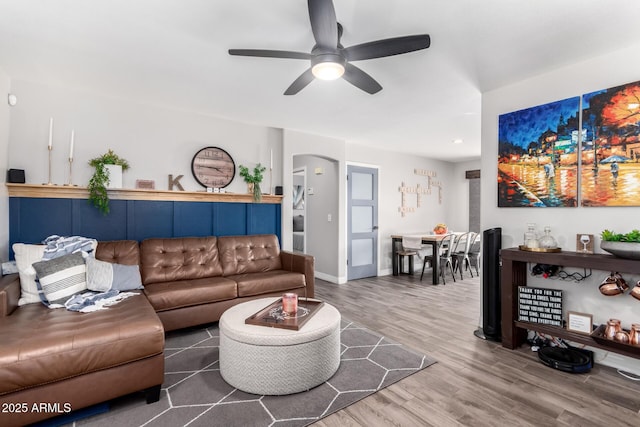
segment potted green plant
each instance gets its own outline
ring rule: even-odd
[[[112,165],[119,166],[123,172],[130,168],[128,161],[115,154],[111,148],[106,153],[89,161],[89,165],[95,168],[94,173],[89,181],[88,187],[89,195],[89,202],[105,215],[109,213],[109,200],[107,192],[111,179],[111,171],[108,165]]]
[[[260,184],[263,179],[263,172],[267,169],[259,163],[254,167],[252,174],[248,168],[242,165],[239,166],[239,174],[244,180],[248,186],[249,192],[253,194],[254,201],[259,202],[261,201],[262,195]]]
[[[616,233],[609,230],[604,230],[601,234],[602,241],[600,247],[604,250],[618,257],[632,259],[640,259],[640,230],[635,229],[630,232],[625,234]]]

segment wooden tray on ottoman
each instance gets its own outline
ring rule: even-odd
[[[264,326],[294,330],[298,330],[324,305],[324,301],[306,298],[298,298],[298,313],[294,316],[288,316],[282,312],[282,298],[280,298],[246,319],[245,324]]]

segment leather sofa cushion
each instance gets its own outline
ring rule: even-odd
[[[119,241],[99,241],[96,250],[95,258],[99,260],[117,264],[130,265],[140,265],[140,255],[138,242],[134,240],[121,240]]]
[[[217,237],[205,237],[174,238],[162,239],[147,239],[140,244],[141,260],[141,272],[143,285],[162,282],[170,282],[205,278],[217,276],[222,276],[222,268],[218,254]]]
[[[182,280],[175,282],[171,282],[153,283],[145,286],[145,293],[155,310],[159,312],[178,308],[204,304],[220,301],[234,299],[238,297],[236,282],[222,277],[207,278],[190,280]]]
[[[50,309],[40,304],[32,304],[20,307],[9,316],[0,320],[0,395],[109,368],[163,353],[164,345],[164,332],[162,324],[146,297],[142,294],[127,299],[108,309],[88,314],[73,312],[62,309]]]
[[[280,250],[278,240],[276,235],[249,235],[247,236],[227,236],[218,238],[218,246],[220,253],[220,257],[223,268],[223,276],[229,276],[239,274],[264,272],[281,269]]]
[[[228,276],[228,278],[237,282],[238,290],[238,297],[244,297],[279,292],[283,292],[299,288],[305,288],[305,277],[303,274],[281,270],[274,270],[262,273],[240,274],[241,275]]]

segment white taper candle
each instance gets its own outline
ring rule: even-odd
[[[69,159],[71,160],[73,159],[74,147],[74,136],[75,132],[73,129],[71,132],[70,144],[69,153]]]
[[[52,141],[53,123],[53,119],[51,116],[50,120],[49,129],[49,133],[48,146],[50,150],[52,147]]]

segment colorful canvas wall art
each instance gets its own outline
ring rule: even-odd
[[[581,174],[581,206],[640,206],[640,82],[635,82],[586,94],[582,98],[582,114],[583,138],[581,154],[582,163]]]
[[[577,159],[580,97],[575,97],[505,114],[499,116],[498,199],[498,207],[577,207],[577,197],[578,163]]]

